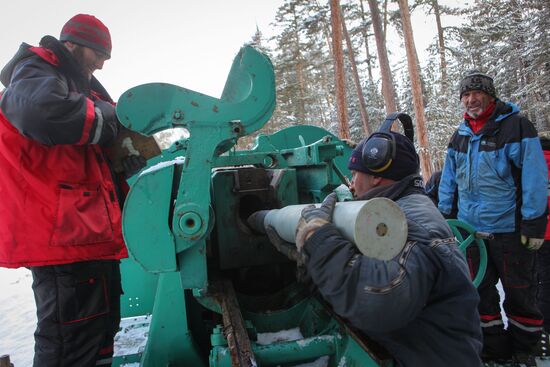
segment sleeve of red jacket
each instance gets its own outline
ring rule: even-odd
[[[107,144],[118,134],[118,123],[116,119],[115,109],[113,105],[101,100],[93,101],[85,95],[80,93],[70,92],[67,80],[60,75],[54,66],[35,58],[30,58],[23,61],[15,68],[9,85],[4,92],[0,106],[4,114],[12,124],[16,128],[27,137],[47,145],[66,144]]]

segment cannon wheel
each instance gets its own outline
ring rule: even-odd
[[[479,267],[473,280],[473,284],[478,287],[485,275],[487,264],[487,252],[484,240],[481,238],[477,238],[475,229],[467,223],[454,219],[449,219],[447,222],[456,238],[459,243],[459,247],[466,257],[466,250],[473,242],[478,246],[480,254],[480,260]]]

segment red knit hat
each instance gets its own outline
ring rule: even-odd
[[[101,52],[110,57],[112,48],[110,32],[106,26],[99,20],[92,15],[82,14],[78,14],[71,18],[62,28],[60,36],[60,41],[69,41]]]

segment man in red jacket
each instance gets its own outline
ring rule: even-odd
[[[126,182],[112,171],[104,149],[117,135],[119,128],[112,99],[93,75],[111,56],[111,39],[109,31],[101,21],[90,15],[79,14],[70,19],[63,27],[59,41],[51,36],[43,37],[38,48],[23,43],[16,54],[0,73],[0,80],[6,89],[0,93],[0,213],[0,266],[10,268],[27,267],[32,271],[38,322],[35,334],[34,366],[111,366],[113,342],[120,320],[120,296],[121,292],[119,260],[127,256],[121,230],[121,205]],[[125,163],[127,177],[144,165],[143,158],[133,158]]]

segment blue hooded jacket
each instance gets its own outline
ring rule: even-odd
[[[543,238],[546,221],[547,202],[546,204],[547,169],[537,132],[532,123],[525,117],[519,114],[519,109],[515,104],[498,101],[493,115],[476,135],[464,120],[451,138],[439,188],[439,208],[442,213],[447,215],[451,213],[454,198],[458,192],[458,219],[467,222],[479,231],[494,233],[506,233],[518,231],[529,237]]]

